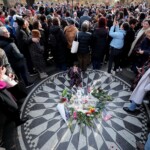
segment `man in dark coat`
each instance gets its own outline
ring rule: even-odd
[[[13,41],[10,37],[10,35],[7,29],[5,28],[7,27],[0,27],[0,47],[4,49],[5,52],[9,62],[11,65],[11,66],[19,78],[21,75],[21,77],[24,81],[27,87],[28,86],[32,84],[28,82],[28,77],[27,77],[28,75],[27,74],[26,65],[23,54],[21,54],[19,50]]]
[[[29,47],[32,42],[36,42],[40,41],[36,38],[31,38],[30,33],[28,27],[29,27],[29,23],[25,20],[24,20],[21,18],[17,18],[17,22],[19,27],[18,28],[16,32],[16,36],[18,47],[20,51],[24,56],[26,58],[28,70],[29,70],[30,74],[34,74],[35,73],[33,69],[33,65],[31,59],[31,57],[29,51]]]
[[[91,22],[91,18],[88,14],[88,10],[85,10],[83,16],[80,17],[79,24],[80,28],[81,28],[82,23],[87,20],[87,21]]]
[[[49,35],[50,34],[52,34],[54,36],[53,41],[54,39],[53,43],[55,42],[56,44],[51,47],[52,51],[52,54],[54,58],[54,60],[57,66],[60,70],[64,70],[68,69],[66,67],[66,59],[67,45],[67,41],[62,29],[60,27],[60,22],[58,18],[54,18],[53,21],[53,26],[51,26],[50,31]]]
[[[134,18],[130,20],[129,23],[130,26],[128,31],[127,31],[124,41],[123,51],[122,49],[123,52],[121,58],[122,56],[122,65],[120,66],[125,67],[129,65],[128,62],[131,62],[127,59],[129,59],[128,56],[129,51],[131,47],[133,40],[134,42],[135,37],[135,33],[134,29],[137,23],[137,19]]]

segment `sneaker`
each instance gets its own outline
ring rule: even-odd
[[[117,72],[113,70],[111,71],[112,75],[115,75],[116,73]]]
[[[117,74],[120,70],[118,69],[116,69]]]
[[[30,73],[30,77],[32,77],[38,75],[38,73],[36,72],[34,73]]]
[[[122,72],[123,71],[121,67],[119,67],[119,71]]]
[[[48,77],[48,75],[44,72],[42,73],[40,73],[40,78],[43,79]]]
[[[129,113],[135,113],[135,110],[131,111],[133,110],[131,110],[127,107],[123,107],[123,110]]]
[[[26,88],[29,88],[33,86],[34,84],[35,83],[31,83],[29,82],[26,86]]]

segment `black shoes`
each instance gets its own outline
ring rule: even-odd
[[[135,111],[136,110],[133,111],[128,108],[129,107],[123,107],[123,110],[129,113],[134,113]]]
[[[23,118],[25,119],[20,119],[16,121],[16,126],[19,126],[25,123],[28,119],[29,118]]]

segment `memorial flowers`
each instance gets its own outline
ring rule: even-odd
[[[60,99],[60,103],[57,106],[57,108],[61,115],[64,120],[71,129],[73,119],[74,120],[76,120],[78,124],[82,125],[83,124],[91,127],[92,125],[93,127],[93,119],[101,117],[102,110],[104,109],[105,105],[107,102],[112,100],[112,97],[110,96],[100,88],[90,90],[89,86],[87,89],[83,88],[78,89],[75,95],[71,94],[65,89],[63,90],[62,95]]]

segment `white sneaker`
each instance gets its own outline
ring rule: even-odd
[[[120,70],[118,69],[116,69],[117,74]]]
[[[40,73],[40,78],[43,79],[48,77],[48,75],[44,72],[42,73]]]
[[[111,71],[112,75],[115,75],[117,73],[113,70]]]
[[[120,67],[119,66],[119,71],[122,72],[122,68]]]

